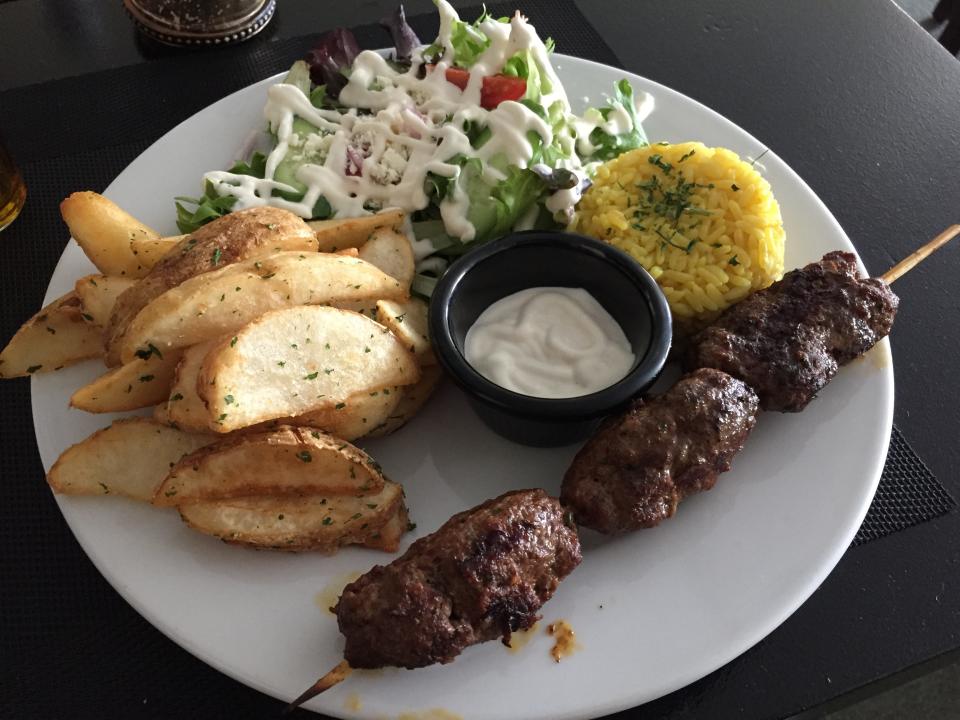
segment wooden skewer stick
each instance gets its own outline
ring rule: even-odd
[[[960,224],[955,224],[946,229],[929,242],[895,265],[879,278],[888,284],[891,284],[949,241],[960,233]]]
[[[346,679],[353,670],[347,661],[343,660],[314,684],[288,705],[284,711],[284,714],[288,714],[304,703],[334,686]]]

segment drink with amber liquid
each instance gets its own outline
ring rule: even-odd
[[[26,196],[26,188],[20,172],[9,153],[0,140],[0,231],[8,226],[19,214],[23,206]]]

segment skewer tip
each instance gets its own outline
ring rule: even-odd
[[[288,705],[284,710],[282,714],[287,715],[309,700],[345,680],[351,673],[352,669],[347,661],[343,660],[336,666],[318,680],[310,687]]]
[[[898,263],[879,278],[887,284],[891,284],[949,241],[960,233],[960,224],[955,224],[948,227],[932,240]]]

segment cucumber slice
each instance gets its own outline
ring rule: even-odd
[[[303,164],[301,160],[292,160],[288,157],[281,161],[276,168],[273,179],[277,181],[288,185],[296,189],[296,191],[301,197],[307,191],[307,186],[303,183],[296,179],[296,172]]]
[[[299,117],[294,117],[292,124],[292,132],[297,134],[304,138],[309,135],[319,132],[319,129],[305,120]]]

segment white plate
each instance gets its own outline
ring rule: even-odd
[[[846,550],[872,499],[885,456],[892,420],[893,372],[886,340],[866,358],[843,369],[818,400],[800,415],[764,414],[745,448],[714,490],[685,501],[676,517],[657,528],[610,540],[585,533],[583,562],[545,607],[539,632],[517,653],[495,642],[468,649],[454,664],[410,671],[359,673],[308,706],[339,717],[380,718],[411,712],[441,720],[445,711],[466,718],[545,720],[594,717],[648,701],[692,682],[744,652],[784,621],[820,584]],[[342,642],[334,617],[318,606],[349,577],[391,557],[355,548],[332,557],[252,552],[228,546],[187,529],[175,514],[120,499],[57,497],[61,510],[80,544],[114,588],[159,630],[210,665],[265,693],[288,701],[341,659]],[[405,485],[418,537],[433,530],[454,513],[513,488],[542,486],[555,495],[574,449],[531,449],[512,444],[484,429],[455,388],[447,385],[415,421],[394,437],[365,444],[390,475]],[[197,191],[203,171],[228,166],[253,129],[261,126],[267,79],[215,103],[172,130],[128,166],[108,188],[105,195],[156,229],[175,234],[172,197]],[[807,185],[771,152],[761,160],[781,206],[787,233],[787,267],[796,267],[834,249],[853,249],[843,230]],[[628,76],[636,88],[654,94],[658,106],[645,124],[652,141],[695,139],[755,158],[765,150],[756,139],[708,108],[674,91],[637,76]],[[97,362],[33,378],[33,409],[39,451],[47,469],[64,448],[106,425],[110,419],[67,409],[70,392],[103,371]],[[554,61],[576,107],[594,101],[625,72],[560,54]],[[46,299],[62,294],[93,268],[71,241],[51,280]],[[563,617],[575,629],[582,648],[559,664],[553,663],[543,625]]]

